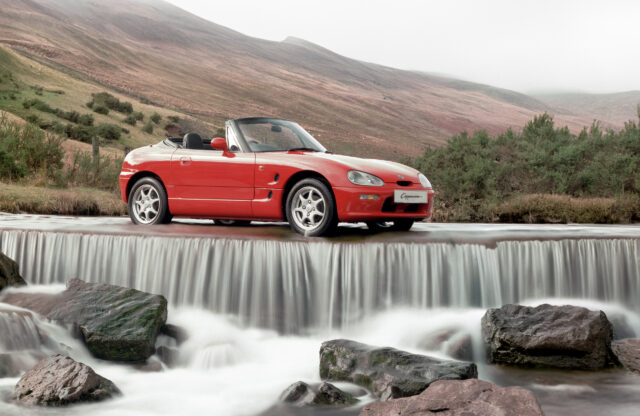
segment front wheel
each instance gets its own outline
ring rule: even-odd
[[[372,231],[376,232],[391,231],[406,231],[410,230],[414,223],[414,220],[402,219],[391,221],[370,221],[366,222],[367,227]]]
[[[321,181],[312,178],[302,180],[295,185],[289,193],[286,202],[286,216],[291,228],[295,231],[306,236],[319,236],[327,234],[335,229],[337,222],[336,210],[334,197],[327,185]]]
[[[168,209],[167,196],[163,186],[157,179],[150,177],[146,177],[137,181],[134,185],[130,193],[128,201],[128,209],[131,220],[136,224],[143,225],[161,224],[170,222],[172,217]]]

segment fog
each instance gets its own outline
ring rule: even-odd
[[[399,68],[437,73],[528,93],[559,91],[608,92],[640,90],[640,52],[640,29],[638,25],[640,2],[619,0],[606,1],[552,0],[523,1],[493,0],[488,1],[460,0],[447,2],[426,0],[404,0],[392,2],[383,0],[280,0],[260,1],[240,0],[228,1],[168,0],[173,4],[214,22],[251,36],[279,41],[291,36],[302,38],[349,57]]]

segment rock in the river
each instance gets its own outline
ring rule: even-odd
[[[0,291],[7,287],[15,287],[22,286],[26,285],[26,283],[19,273],[19,268],[16,262],[0,252]]]
[[[519,387],[501,387],[491,383],[475,379],[461,381],[455,380],[435,381],[422,394],[412,397],[372,403],[363,408],[360,416],[396,416],[401,415],[424,416],[434,415],[443,416],[460,416],[464,415],[483,416],[507,415],[522,416],[544,416],[535,395],[530,391]]]
[[[87,283],[77,279],[73,279],[68,282],[66,291],[56,295],[48,295],[21,293],[9,294],[3,297],[3,302],[30,309],[50,319],[75,327],[93,355],[102,359],[118,361],[142,361],[154,354],[156,338],[167,317],[167,301],[163,296],[150,294],[127,288],[105,284]]]
[[[516,305],[506,305],[500,308],[489,309],[482,318],[482,333],[487,350],[488,362],[493,363],[520,366],[534,366],[573,369],[596,370],[612,365],[615,361],[611,353],[612,326],[603,311],[591,311],[585,308],[573,306],[554,306],[546,304],[536,307],[531,307]]]
[[[179,326],[171,324],[165,324],[160,328],[160,333],[169,337],[176,341],[177,345],[181,345],[183,343],[188,339],[188,335],[186,330]]]
[[[633,339],[629,338],[612,342],[612,349],[618,360],[622,365],[626,369],[633,372],[640,373],[640,339]]]
[[[339,407],[352,405],[357,402],[357,399],[349,393],[343,391],[332,384],[325,382],[315,389],[305,382],[299,381],[288,387],[281,395],[281,401],[298,407],[309,406],[332,406]]]
[[[477,378],[477,368],[474,363],[466,362],[441,360],[426,356],[414,354],[387,347],[379,348],[348,340],[332,340],[322,344],[320,351],[320,375],[322,379],[348,381],[366,388],[383,400],[394,398],[413,396],[422,392],[432,383],[437,380],[459,380],[471,378]]]
[[[79,402],[92,402],[104,400],[120,394],[119,389],[109,380],[95,373],[91,368],[68,357],[60,355],[55,355],[42,360],[19,380],[15,388],[13,397],[17,402],[27,405],[52,406],[61,406]]]

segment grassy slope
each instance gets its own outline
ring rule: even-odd
[[[143,123],[139,122],[135,127],[123,122],[125,115],[112,111],[107,115],[97,114],[84,105],[91,100],[91,94],[106,91],[122,100],[132,102],[131,98],[99,85],[76,79],[70,75],[44,65],[4,48],[0,48],[0,112],[8,121],[24,124],[26,116],[36,114],[41,120],[56,120],[66,124],[66,120],[59,119],[56,115],[31,109],[26,111],[22,105],[25,100],[36,98],[41,100],[53,107],[67,111],[74,110],[82,114],[92,114],[95,119],[95,124],[110,123],[129,130],[130,134],[123,134],[121,140],[101,143],[100,154],[114,158],[122,158],[125,147],[133,148],[158,141],[165,137],[165,131],[159,126],[155,126],[154,134],[148,134],[142,131]],[[65,188],[61,189],[46,186],[42,175],[31,175],[15,183],[0,183],[0,211],[74,215],[126,215],[126,207],[117,193],[83,187]],[[133,102],[134,110],[145,114],[145,123],[151,114],[158,113],[166,120],[168,115],[189,118],[184,114],[156,106]],[[67,160],[75,152],[91,152],[91,145],[79,141],[67,139],[63,144]],[[36,86],[43,87],[41,95],[37,94]],[[54,92],[64,90],[64,94]]]
[[[148,134],[142,131],[144,123],[139,122],[135,127],[123,122],[125,115],[111,110],[108,115],[97,114],[84,105],[91,100],[91,94],[105,91],[110,93],[121,100],[132,102],[131,98],[104,87],[89,82],[78,80],[70,75],[44,65],[25,57],[5,48],[0,48],[0,74],[5,74],[0,85],[0,109],[24,118],[30,114],[35,114],[43,120],[56,120],[67,123],[52,114],[42,112],[32,109],[26,111],[22,105],[23,101],[34,98],[40,99],[54,108],[59,108],[66,111],[75,110],[82,114],[92,114],[95,120],[95,124],[106,123],[114,124],[131,132],[124,134],[118,142],[102,143],[108,153],[121,153],[125,147],[133,148],[156,142],[165,137],[165,132],[157,125],[153,134]],[[159,113],[165,121],[168,116],[177,116],[181,118],[191,118],[185,114],[163,108],[133,101],[134,110],[141,112],[145,115],[145,123],[152,113]],[[68,140],[75,143],[67,147],[75,149],[80,148],[89,150],[90,146],[76,141]],[[42,95],[36,95],[36,86],[43,87]],[[12,74],[13,82],[5,78],[8,73]],[[14,91],[15,99],[8,97]],[[64,91],[63,95],[53,91]]]

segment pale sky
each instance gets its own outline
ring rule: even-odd
[[[457,78],[525,92],[558,91],[610,92],[640,90],[640,1],[628,0],[525,0],[340,0],[221,0],[168,0],[174,4],[206,19],[251,36],[278,41],[292,35],[307,40],[349,57],[399,68],[445,74]]]

